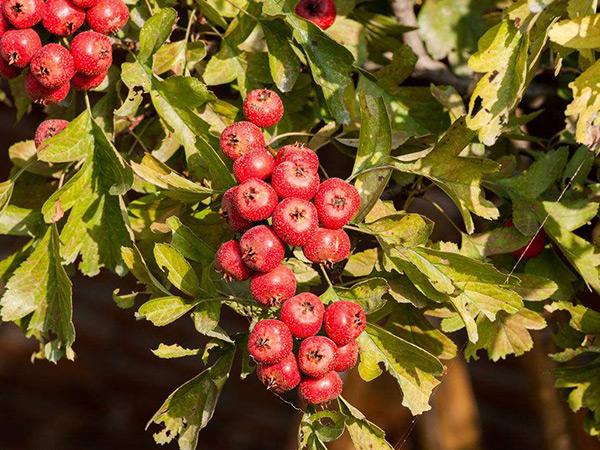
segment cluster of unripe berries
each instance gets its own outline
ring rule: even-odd
[[[24,84],[27,95],[33,102],[48,105],[62,101],[69,93],[71,86],[79,90],[88,90],[99,86],[105,78],[112,63],[112,45],[107,35],[117,33],[129,20],[129,11],[123,0],[0,0],[0,76],[9,79],[17,77],[24,69],[29,68],[25,76]],[[46,43],[43,47],[39,34],[34,28],[39,22],[51,35],[63,37],[72,35],[86,23],[92,29],[77,34],[71,42],[69,49],[58,43]]]

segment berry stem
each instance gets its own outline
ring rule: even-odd
[[[320,268],[329,286],[329,287],[333,289],[334,287],[325,268],[326,267],[322,264],[320,264]]]
[[[353,174],[345,180],[348,182],[361,175],[372,171],[381,170],[391,170],[396,169],[396,167],[392,165],[384,165],[380,166],[375,166],[367,168]]]
[[[346,229],[359,232],[366,234],[372,235],[376,235],[376,234],[365,229],[351,225],[346,224],[343,228]]]
[[[93,121],[93,114],[89,98],[88,92],[86,91],[85,90],[84,95],[86,107],[90,116],[92,119]]]
[[[325,139],[330,139],[330,137],[325,136],[321,136],[317,134],[313,133],[297,132],[287,132],[289,133],[284,133],[276,136],[271,139],[268,144],[269,145],[270,145],[279,140],[286,137],[295,136],[309,136],[313,137],[317,136],[321,137]]]

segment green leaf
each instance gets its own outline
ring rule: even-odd
[[[24,87],[24,80],[26,73],[24,70],[19,76],[8,81],[11,93],[15,103],[16,109],[16,122],[20,121],[28,110],[32,102],[26,93]]]
[[[563,301],[558,301],[545,306],[545,309],[550,312],[563,311],[568,311],[571,316],[569,323],[571,327],[585,334],[595,334],[600,335],[600,313],[582,305],[575,305],[571,303]]]
[[[172,231],[172,236],[171,245],[181,253],[185,258],[201,263],[203,266],[211,264],[214,260],[215,250],[209,245],[195,234],[190,228],[182,224],[178,217],[172,216],[165,221]]]
[[[164,326],[170,324],[184,315],[194,308],[199,302],[199,300],[192,301],[188,301],[176,296],[166,296],[152,299],[142,305],[137,312],[138,316],[150,321],[154,326]]]
[[[166,268],[168,280],[177,288],[183,292],[193,297],[200,294],[200,282],[191,265],[185,259],[181,253],[172,246],[168,244],[159,243],[155,245],[154,254],[157,265],[164,271]]]
[[[391,215],[382,218],[361,227],[377,236],[378,240],[383,244],[390,245],[397,245],[405,247],[411,247],[426,244],[433,230],[434,223],[429,219],[418,214],[409,214],[402,212]]]
[[[462,233],[462,248],[473,252],[477,257],[486,257],[501,254],[506,254],[517,250],[527,245],[531,237],[523,234],[515,227],[499,227],[486,232],[470,235]]]
[[[194,77],[172,76],[163,81],[155,80],[152,87],[159,92],[172,107],[183,109],[194,109],[202,105],[207,102],[215,101],[216,97],[210,92],[204,84]]]
[[[382,88],[392,95],[394,94],[395,88],[408,78],[413,71],[418,59],[409,45],[402,45],[398,50],[393,53],[391,62],[375,73],[374,74]]]
[[[14,186],[14,182],[11,180],[7,180],[7,181],[0,183],[0,216],[4,212],[10,201],[13,192]]]
[[[202,349],[188,349],[184,348],[177,344],[168,345],[161,343],[157,349],[152,350],[152,353],[160,358],[167,359],[178,358],[188,356],[198,356],[202,354]]]
[[[166,8],[158,11],[151,17],[146,22],[140,31],[139,39],[140,45],[140,49],[138,55],[138,60],[142,63],[146,63],[152,55],[156,53],[169,37],[174,27],[177,18],[177,14],[175,10],[171,8]]]
[[[52,162],[56,163],[77,161],[82,159],[91,154],[94,146],[94,139],[92,133],[92,121],[86,109],[75,119],[60,133],[44,141],[38,150],[38,159],[41,161]]]
[[[269,66],[272,78],[280,91],[285,92],[291,91],[297,79],[301,69],[300,62],[290,41],[290,35],[289,28],[279,19],[269,21],[261,21],[261,27],[263,31],[268,49]]]
[[[307,410],[302,417],[298,432],[298,446],[299,450],[303,450],[326,449],[324,442],[331,442],[339,438],[343,433],[345,425],[345,417],[341,412],[325,410],[314,413]]]
[[[579,17],[569,20],[563,20],[553,25],[549,32],[549,37],[552,42],[561,46],[578,50],[587,49],[595,49],[600,48],[600,14],[588,15],[590,16]]]
[[[368,421],[362,413],[351,405],[343,398],[339,396],[338,400],[340,412],[346,416],[345,424],[355,449],[356,450],[393,450],[393,447],[386,441],[384,432],[374,424]]]
[[[592,151],[597,151],[600,142],[599,133],[600,122],[598,117],[597,112],[600,107],[600,90],[596,82],[600,76],[600,60],[592,65],[573,81],[569,85],[573,92],[573,100],[566,108],[565,112],[566,116],[577,115],[577,123],[575,135],[578,142],[586,146]]]
[[[156,51],[153,58],[152,70],[155,74],[160,75],[169,71],[172,70],[175,74],[180,75],[183,73],[184,65],[186,62],[187,41],[179,41],[165,44]]]
[[[374,271],[378,261],[378,248],[373,248],[364,251],[351,254],[344,268],[343,274],[347,276],[358,277],[368,276]]]
[[[351,288],[337,287],[331,287],[321,296],[322,302],[327,303],[341,301],[351,301],[357,303],[362,307],[366,314],[370,314],[380,309],[385,305],[386,301],[383,297],[390,290],[387,281],[382,278],[372,278],[368,280],[356,283]]]
[[[133,247],[122,247],[121,250],[123,260],[131,272],[136,278],[137,280],[146,285],[148,290],[153,293],[160,293],[170,295],[169,291],[156,279],[149,269],[142,255],[137,246],[133,245]]]

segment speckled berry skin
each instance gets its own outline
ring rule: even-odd
[[[70,90],[70,83],[67,83],[60,87],[53,89],[47,88],[41,85],[29,71],[25,77],[24,84],[26,93],[31,100],[34,103],[46,106],[58,103],[66,98]]]
[[[223,278],[229,281],[233,280],[240,281],[248,280],[252,274],[252,270],[246,266],[242,259],[242,252],[238,241],[234,240],[230,240],[222,244],[215,254],[215,270],[223,275]]]
[[[4,59],[0,57],[0,76],[5,79],[13,79],[17,77],[21,74],[22,70],[18,67],[9,65]]]
[[[337,229],[319,228],[313,235],[303,248],[303,253],[306,258],[313,263],[326,264],[333,264],[349,257],[350,253],[350,241],[346,232],[342,229]]]
[[[268,272],[274,269],[281,264],[285,253],[285,249],[283,244],[272,229],[265,225],[257,225],[244,233],[240,240],[240,244],[242,252],[242,257],[245,264],[253,270],[260,272]]]
[[[315,378],[307,377],[302,380],[298,387],[298,393],[301,399],[308,403],[317,405],[329,402],[337,398],[341,394],[343,385],[341,378],[335,371],[332,371],[320,378]]]
[[[544,249],[546,242],[546,235],[544,229],[541,229],[533,238],[528,249],[527,245],[517,250],[510,253],[513,257],[518,259],[521,258],[526,260],[534,258],[540,255]],[[510,227],[514,226],[512,219],[509,219],[505,225],[505,227]]]
[[[99,3],[99,0],[73,0],[74,5],[78,7],[83,9],[87,9],[91,8],[95,6]]]
[[[88,76],[81,73],[76,73],[71,80],[72,87],[80,91],[85,91],[97,88],[99,86],[100,86],[107,76],[109,72],[104,72],[98,75]]]
[[[282,102],[278,94],[271,90],[265,89],[257,89],[249,92],[244,100],[243,107],[245,117],[254,124],[260,127],[270,127],[278,123],[282,118],[284,110]]]
[[[75,73],[75,68],[72,56],[66,48],[58,44],[47,44],[38,51],[31,60],[30,65],[31,72],[40,84],[48,88],[58,88],[71,80]]]
[[[38,127],[36,131],[34,136],[34,140],[36,148],[39,148],[44,141],[58,134],[68,126],[69,122],[65,120],[55,119],[51,119],[42,122]]]
[[[38,34],[32,29],[14,29],[6,32],[0,39],[0,53],[3,59],[11,66],[17,67],[22,69],[28,66],[32,58],[41,48],[41,41]]]
[[[23,29],[32,27],[38,23],[42,18],[42,14],[45,7],[43,0],[5,0],[2,5],[4,15],[9,22],[16,28]]]
[[[95,6],[87,10],[86,16],[86,20],[89,26],[95,31],[102,34],[115,34],[123,28],[129,19],[129,11],[126,4],[120,0],[100,0]]]
[[[106,72],[112,63],[112,47],[109,39],[103,35],[93,31],[87,31],[78,34],[72,41],[70,50],[74,60],[76,71],[89,76],[98,75]]]
[[[236,186],[226,191],[222,198],[221,209],[221,214],[231,230],[237,233],[239,232],[243,232],[251,228],[253,225],[252,221],[244,219],[239,213],[235,204],[235,198],[238,187]]]
[[[336,356],[337,350],[336,344],[330,339],[324,336],[312,336],[303,340],[298,351],[298,364],[302,373],[310,377],[317,378],[322,377],[332,370]]]
[[[295,276],[289,267],[279,265],[269,272],[263,273],[256,273],[251,277],[250,286],[250,291],[257,302],[262,305],[267,306],[278,306],[296,294],[296,281]]]
[[[334,23],[336,16],[336,7],[333,0],[300,0],[295,9],[296,14],[312,22],[323,30],[327,29]]]
[[[220,147],[224,154],[230,159],[235,160],[245,154],[255,150],[265,149],[265,140],[260,128],[250,122],[242,121],[233,124],[224,129],[220,137]]]
[[[272,215],[272,224],[273,228],[282,241],[291,246],[302,246],[306,244],[318,228],[318,216],[316,208],[313,204],[306,200],[295,198],[286,198],[277,205]]]
[[[300,143],[289,145],[287,145],[279,149],[276,159],[276,164],[278,165],[284,162],[288,162],[304,161],[312,171],[318,171],[319,165],[319,159],[317,155],[314,151]]]
[[[277,194],[281,198],[295,197],[300,199],[309,200],[313,198],[319,189],[320,180],[317,172],[311,169],[308,164],[302,161],[290,161],[279,164],[275,169],[273,173],[271,183]]]
[[[358,342],[354,340],[347,344],[337,347],[337,351],[336,358],[333,365],[332,370],[339,372],[345,372],[349,370],[355,366],[358,360],[360,349]]]
[[[12,28],[11,24],[5,16],[3,10],[4,9],[0,6],[0,37],[7,31]],[[0,2],[0,5],[3,3],[4,2]]]
[[[283,303],[280,312],[280,318],[289,328],[294,337],[301,339],[316,335],[322,327],[325,307],[319,297],[309,292],[305,292],[292,297]]]
[[[267,150],[259,149],[250,152],[236,159],[233,166],[233,173],[240,184],[252,178],[264,180],[268,179],[271,175],[275,167],[275,160],[271,154]]]
[[[256,324],[249,337],[248,344],[249,353],[258,363],[267,364],[273,364],[281,361],[291,353],[293,344],[293,338],[287,326],[282,321],[271,319],[261,321]]]
[[[294,389],[301,381],[301,376],[296,359],[295,354],[291,353],[281,361],[274,364],[258,364],[256,372],[258,378],[268,389],[280,394]]]
[[[239,185],[235,197],[235,204],[240,215],[247,220],[256,221],[264,220],[271,216],[277,204],[277,195],[272,187],[264,181],[254,178],[246,181]]]
[[[360,196],[356,188],[343,180],[339,178],[330,178],[322,182],[314,199],[320,222],[323,227],[335,229],[340,228],[347,224],[354,216],[358,212],[360,205]]]
[[[51,33],[58,36],[67,36],[71,35],[81,27],[85,21],[86,15],[84,10],[76,6],[69,0],[47,0],[46,7],[42,19],[42,23],[45,29]]]
[[[346,345],[359,337],[366,327],[366,316],[361,306],[356,303],[349,301],[338,301],[328,306],[324,315],[324,325],[327,336],[333,340],[338,345]]]

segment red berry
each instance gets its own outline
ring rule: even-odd
[[[260,127],[271,127],[280,121],[283,115],[283,105],[281,99],[274,91],[266,89],[257,89],[249,92],[246,97],[243,104],[244,114],[246,118],[254,124]]]
[[[350,251],[350,241],[346,232],[342,229],[337,229],[319,228],[313,235],[303,248],[304,256],[312,262],[322,264],[331,264],[340,261],[349,257]]]
[[[257,323],[250,334],[248,342],[248,347],[250,355],[259,363],[273,364],[281,361],[291,353],[293,345],[293,338],[287,326],[282,321],[271,319],[267,319]]]
[[[280,265],[270,271],[265,273],[256,273],[252,275],[250,283],[250,290],[253,296],[259,304],[266,306],[278,306],[296,294],[296,281],[293,272],[286,266]]]
[[[70,83],[67,83],[60,87],[52,89],[42,86],[30,72],[28,72],[25,77],[24,85],[26,93],[32,102],[46,106],[57,103],[65,99],[69,92],[70,88]]]
[[[239,213],[235,204],[235,197],[238,186],[229,189],[223,196],[221,206],[221,214],[232,231],[237,232],[244,232],[253,226],[252,222],[243,218]]]
[[[84,24],[86,15],[84,10],[76,6],[69,0],[48,0],[46,6],[42,20],[43,27],[54,35],[61,36],[70,36]]]
[[[101,0],[94,6],[87,10],[86,19],[90,27],[96,32],[104,34],[114,34],[123,28],[129,19],[129,11],[126,4],[121,0]]]
[[[295,355],[291,353],[281,361],[274,364],[259,364],[257,367],[257,375],[260,380],[268,389],[280,394],[292,390],[299,384],[301,377]]]
[[[56,135],[66,128],[69,122],[65,120],[55,119],[51,119],[42,122],[38,127],[36,131],[34,136],[34,140],[36,148],[39,148],[42,143],[46,140]]]
[[[71,86],[80,91],[84,91],[89,90],[96,88],[102,84],[108,73],[109,72],[105,72],[98,75],[88,76],[81,73],[76,73],[71,80]]]
[[[24,69],[30,62],[33,57],[41,48],[41,41],[38,34],[32,29],[28,28],[27,29],[9,30],[0,38],[0,53],[2,57],[9,65]]]
[[[42,18],[42,14],[45,7],[43,0],[5,0],[2,5],[4,15],[15,28],[30,28],[37,24]]]
[[[247,267],[242,260],[242,253],[238,241],[234,240],[230,240],[230,241],[223,243],[216,253],[215,256],[215,270],[218,272],[223,274],[223,278],[229,280],[244,281],[250,278],[252,274],[252,270]]]
[[[314,234],[318,228],[318,218],[317,211],[314,205],[308,201],[297,198],[286,198],[277,205],[272,215],[272,224],[273,228],[282,241],[291,246],[304,246]]]
[[[332,370],[339,372],[344,372],[351,369],[356,365],[358,358],[360,348],[358,342],[354,340],[347,344],[337,347],[337,352],[335,361]]]
[[[311,169],[308,163],[301,161],[289,161],[278,165],[275,169],[273,173],[271,182],[273,187],[280,198],[295,197],[307,200],[312,199],[319,189],[320,180],[317,172]]]
[[[22,70],[18,67],[9,65],[4,59],[5,58],[0,58],[0,77],[7,79],[12,79],[17,77],[21,74]]]
[[[324,324],[327,335],[330,338],[338,345],[345,345],[356,339],[366,329],[366,316],[361,306],[356,303],[349,301],[338,301],[328,306],[324,316]]]
[[[95,6],[99,3],[99,0],[73,0],[73,4],[78,7],[80,8],[87,9],[91,8]]]
[[[527,249],[527,245],[515,251],[511,252],[511,255],[516,258],[529,259],[535,258],[541,254],[546,244],[546,235],[543,227],[533,238],[530,243]],[[513,226],[513,222],[510,218],[504,226],[509,227]]]
[[[7,31],[12,28],[11,24],[5,16],[2,7],[0,7],[0,37]],[[2,2],[0,2],[0,6]]]
[[[316,378],[322,377],[332,370],[336,356],[337,348],[336,344],[329,338],[322,336],[312,336],[302,341],[298,353],[298,363],[300,369],[305,375]]]
[[[306,292],[297,295],[284,302],[280,312],[280,318],[289,328],[293,336],[297,338],[303,339],[317,334],[321,328],[323,322],[324,308],[323,304],[319,297],[311,293]]]
[[[279,239],[271,228],[265,225],[258,225],[245,232],[240,239],[240,244],[242,252],[242,257],[247,266],[256,271],[263,272],[268,272],[276,268],[282,262],[285,252],[283,244]]]
[[[270,177],[275,167],[275,161],[269,152],[263,149],[262,149],[249,152],[235,160],[233,167],[233,171],[237,180],[241,183],[252,178],[264,180]]]
[[[87,31],[78,34],[72,41],[70,50],[74,60],[76,71],[89,76],[99,75],[105,73],[109,68],[112,63],[112,47],[108,37],[93,31]]]
[[[312,150],[300,143],[295,143],[295,144],[283,146],[277,153],[276,165],[289,161],[293,162],[298,161],[302,161],[306,162],[311,170],[318,171],[319,165],[319,159],[316,153]]]
[[[233,124],[224,129],[220,137],[220,147],[224,154],[231,159],[235,160],[241,156],[254,150],[265,149],[265,140],[261,130],[255,125],[250,122],[241,121]]]
[[[58,44],[48,44],[43,47],[35,54],[30,63],[30,70],[40,84],[48,88],[57,88],[70,81],[75,73],[75,69],[72,56],[66,48]]]
[[[277,195],[272,187],[264,181],[254,178],[246,181],[239,185],[236,191],[235,204],[240,215],[247,220],[258,221],[266,219],[271,216],[277,204]]]
[[[330,27],[334,23],[336,16],[336,7],[333,0],[300,0],[295,9],[296,14],[312,22],[319,27],[324,30]]]
[[[343,227],[358,212],[360,205],[360,196],[355,187],[344,181],[338,178],[330,178],[323,182],[320,186],[314,200],[320,222],[323,227],[335,229]]]
[[[298,389],[298,393],[301,399],[311,404],[320,404],[329,402],[335,399],[341,394],[343,385],[340,377],[336,372],[332,371],[323,377],[317,378],[305,377],[300,383]]]

